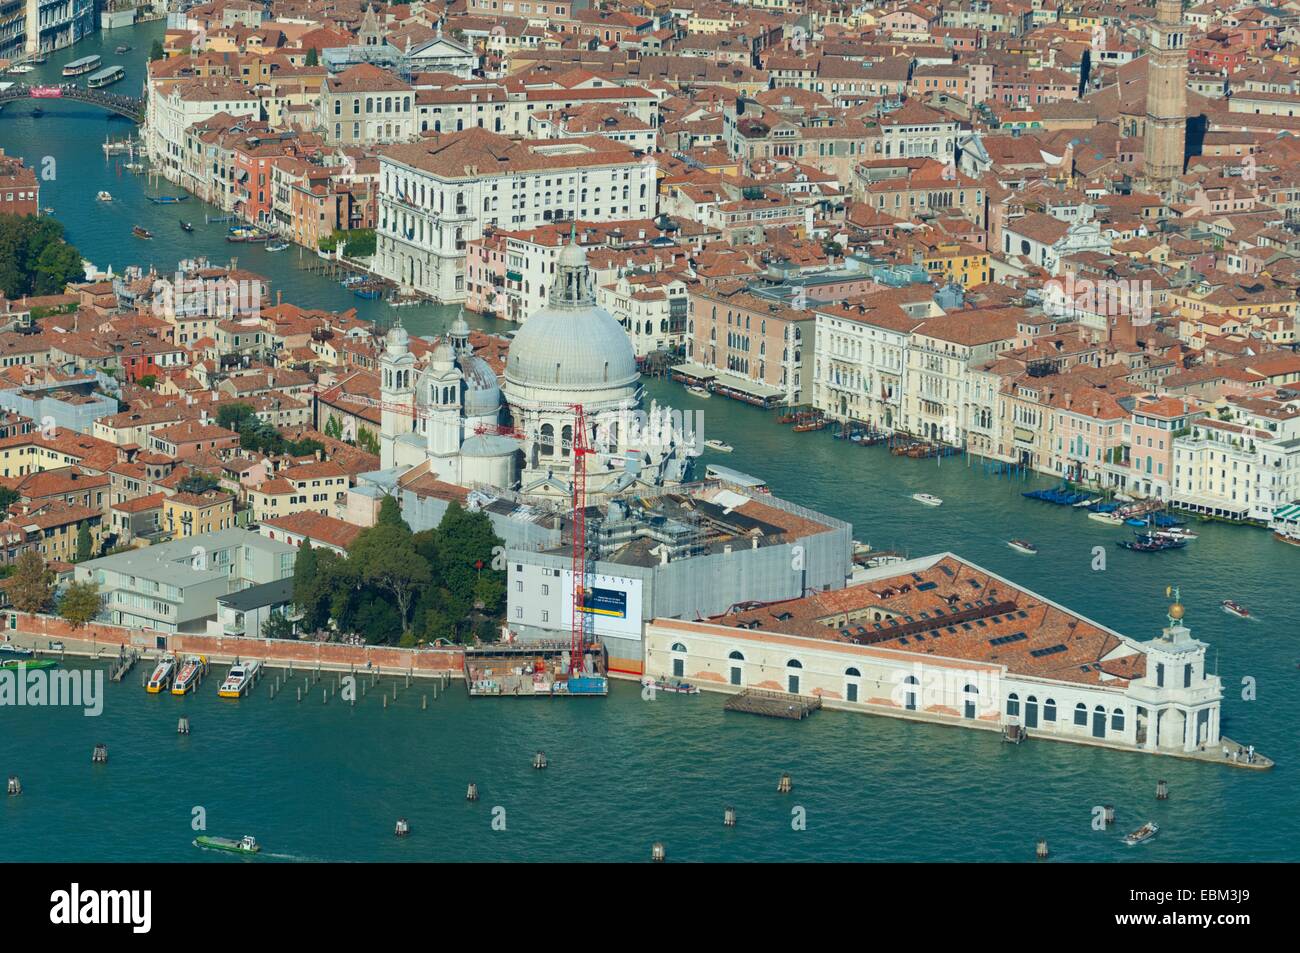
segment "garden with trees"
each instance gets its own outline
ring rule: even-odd
[[[403,519],[395,498],[384,499],[376,524],[362,531],[348,548],[346,556],[304,543],[296,557],[292,600],[302,616],[299,629],[308,633],[329,628],[331,621],[340,632],[356,632],[371,644],[395,643],[408,646],[440,640],[462,643],[495,640],[504,609],[507,578],[503,567],[493,569],[493,556],[503,544],[484,512],[470,512],[453,501],[437,528],[414,534]]]

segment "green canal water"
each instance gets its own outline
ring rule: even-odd
[[[26,793],[0,803],[0,855],[9,860],[177,860],[247,862],[192,847],[194,809],[204,808],[209,833],[257,836],[267,851],[257,862],[328,860],[643,860],[660,840],[673,860],[1032,860],[1035,839],[1048,839],[1054,861],[1295,860],[1300,854],[1294,771],[1300,757],[1295,708],[1300,650],[1293,606],[1300,574],[1300,549],[1279,544],[1263,531],[1205,523],[1186,550],[1150,556],[1114,547],[1125,531],[1101,526],[1075,511],[1024,500],[1021,491],[1049,483],[986,477],[976,460],[912,461],[775,425],[771,415],[718,397],[701,401],[666,381],[648,381],[649,396],[703,414],[704,435],[733,444],[736,453],[702,458],[763,476],[776,494],[853,522],[856,538],[916,555],[947,549],[1137,638],[1154,637],[1163,623],[1166,584],[1181,585],[1192,632],[1207,641],[1225,686],[1223,731],[1279,761],[1273,772],[1261,773],[1043,741],[1010,747],[987,733],[825,711],[799,724],[722,713],[719,696],[642,698],[636,685],[617,684],[605,700],[469,700],[458,684],[420,710],[429,686],[404,687],[385,710],[375,689],[353,707],[268,695],[268,683],[238,703],[218,700],[211,680],[192,698],[146,696],[137,677],[109,686],[100,718],[65,708],[0,708],[0,774],[20,776]],[[98,144],[131,128],[88,107],[54,103],[39,120],[21,103],[0,112],[0,146],[34,163],[53,154],[59,175],[42,193],[85,256],[99,265],[153,264],[165,272],[180,258],[203,254],[265,273],[287,301],[390,321],[394,312],[295,267],[296,250],[276,254],[223,242],[224,226],[202,227],[202,205],[153,206],[142,179],[120,173]],[[127,89],[143,77],[142,57],[161,24],[95,36],[43,68],[53,74],[67,60],[95,51],[128,67]],[[428,306],[400,312],[413,333],[430,334],[447,326],[455,310]],[[1161,836],[1140,848],[1124,848],[1119,837],[1148,819],[1160,823]],[[1092,808],[1114,804],[1119,821],[1110,832],[1091,831]],[[1224,597],[1249,605],[1257,621],[1238,621],[1217,608]],[[1004,544],[1012,536],[1036,541],[1041,555],[1022,557]],[[942,496],[942,508],[921,507],[908,498],[919,490]],[[777,779],[788,770],[795,782],[793,795],[776,794]],[[152,243],[130,238],[133,223],[159,234]],[[92,765],[91,749],[109,745],[108,765]],[[178,214],[200,226],[191,237],[174,226]],[[411,822],[410,838],[392,836],[398,816]],[[727,804],[739,811],[736,829],[721,826]],[[1091,569],[1096,545],[1106,551],[1106,570]],[[1242,700],[1244,678],[1257,684],[1257,701]],[[1170,800],[1153,799],[1158,779],[1169,781]],[[535,751],[546,751],[551,767],[532,770]],[[93,202],[100,188],[115,194],[109,208]],[[175,734],[179,715],[191,718],[191,735]],[[469,781],[479,784],[479,802],[463,800]],[[806,829],[793,829],[795,807],[806,810]],[[494,809],[504,809],[505,830],[493,830]],[[110,55],[120,42],[136,48],[124,58]]]

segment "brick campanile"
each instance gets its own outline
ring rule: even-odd
[[[1148,71],[1144,152],[1145,162],[1144,178],[1149,188],[1167,198],[1171,190],[1173,180],[1183,173],[1186,136],[1186,86],[1188,61],[1181,0],[1156,0],[1156,21],[1150,29],[1148,51]]]

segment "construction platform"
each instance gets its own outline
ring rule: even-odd
[[[802,720],[823,706],[820,696],[803,696],[768,690],[750,688],[731,696],[724,705],[724,710],[735,711],[796,720]]]
[[[470,697],[524,697],[603,696],[608,694],[607,666],[605,648],[599,643],[587,646],[579,673],[570,672],[571,647],[568,642],[542,641],[486,644],[466,649],[464,655],[464,674]]]

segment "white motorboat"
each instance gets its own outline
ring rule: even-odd
[[[1159,827],[1153,822],[1147,822],[1135,831],[1125,836],[1123,840],[1127,846],[1133,846],[1144,842],[1154,837],[1159,831]]]
[[[917,493],[912,495],[912,499],[927,506],[937,507],[942,505],[943,501],[941,498],[927,493]]]
[[[96,195],[96,199],[101,202],[112,202],[112,195],[107,191],[100,190]]]
[[[1088,518],[1108,525],[1124,525],[1125,521],[1123,517],[1114,513],[1092,512],[1088,514]]]
[[[1018,539],[1007,540],[1008,546],[1022,553],[1030,555],[1036,555],[1039,549],[1032,543],[1026,540]]]
[[[690,386],[686,388],[689,393],[698,398],[705,399],[711,397],[711,393],[706,388],[695,386]]]
[[[256,660],[247,662],[237,662],[232,665],[218,690],[219,697],[228,698],[240,698],[251,689],[260,665]]]
[[[704,442],[704,446],[717,452],[730,453],[735,449],[730,445],[718,440],[709,439]]]

